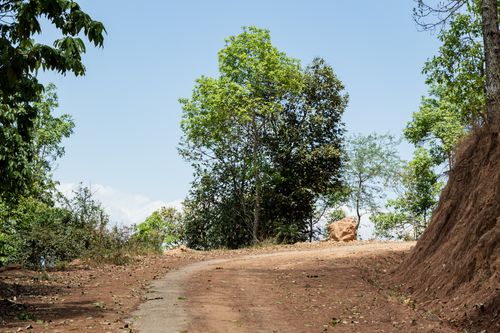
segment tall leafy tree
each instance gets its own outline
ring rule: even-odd
[[[248,220],[248,213],[244,217],[245,223],[251,227],[253,240],[258,241],[261,216],[262,184],[265,176],[266,162],[263,157],[263,135],[270,124],[267,120],[270,114],[276,113],[281,107],[280,103],[286,93],[299,89],[301,81],[298,62],[279,51],[271,44],[269,31],[250,27],[244,29],[242,34],[230,37],[226,40],[226,47],[219,52],[219,64],[220,78],[216,79],[203,77],[198,80],[191,100],[181,99],[184,111],[182,126],[185,134],[184,144],[188,149],[181,149],[181,153],[189,160],[195,161],[196,167],[216,163],[219,170],[222,166],[225,172],[231,172],[228,176],[234,179],[231,190],[240,200],[242,209],[246,213],[246,197],[251,187],[253,203],[252,220]]]
[[[245,28],[242,34],[227,38],[226,45],[219,53],[219,79],[202,77],[197,82],[191,99],[181,99],[184,113],[181,125],[184,135],[179,151],[195,168],[196,176],[190,196],[185,204],[188,208],[186,234],[200,230],[205,223],[204,231],[197,237],[204,247],[225,246],[235,247],[275,235],[279,228],[284,234],[291,230],[296,234],[304,232],[304,220],[312,214],[314,200],[319,193],[326,192],[339,183],[338,174],[341,162],[341,138],[344,130],[339,119],[347,103],[347,96],[342,92],[343,86],[328,65],[318,58],[306,71],[301,68],[298,61],[288,57],[271,44],[269,31],[252,27]]]
[[[58,116],[54,115],[54,110],[58,105],[54,84],[49,84],[39,102],[34,103],[34,107],[38,110],[34,123],[34,133],[32,147],[34,154],[33,160],[28,163],[30,170],[30,186],[23,193],[22,197],[16,192],[7,192],[0,196],[0,242],[5,244],[0,246],[0,253],[12,252],[1,248],[16,247],[11,241],[19,238],[6,237],[14,234],[18,237],[38,237],[32,232],[44,219],[34,219],[35,214],[28,214],[27,211],[31,208],[47,218],[55,219],[56,215],[62,218],[66,215],[63,211],[52,207],[54,203],[56,188],[51,173],[54,162],[65,153],[61,142],[64,138],[70,136],[73,130],[74,124],[70,116],[65,114]],[[0,146],[0,154],[7,154],[9,146]],[[11,133],[16,134],[14,129],[4,129],[3,133]],[[19,220],[12,224],[12,219],[17,215]],[[22,216],[26,219],[22,222],[18,216]],[[26,246],[19,242],[17,246]],[[45,243],[50,247],[54,244]],[[58,228],[56,224],[54,230]],[[33,226],[29,225],[34,222]],[[18,212],[26,212],[21,214]]]
[[[266,165],[263,148],[263,136],[271,124],[267,119],[281,110],[281,102],[285,95],[299,90],[302,84],[298,61],[288,57],[271,44],[270,35],[268,31],[252,27],[244,28],[244,33],[227,38],[227,46],[219,52],[219,66],[221,77],[237,85],[245,95],[242,101],[241,113],[239,119],[245,134],[249,139],[249,147],[252,157],[248,159],[252,174],[254,199],[252,230],[253,241],[259,241],[259,231],[261,220],[262,186],[264,181]]]
[[[354,135],[348,142],[347,149],[348,162],[347,160],[345,171],[346,182],[349,189],[349,197],[348,202],[350,207],[356,212],[357,222],[356,232],[359,228],[362,216],[368,213],[376,213],[380,207],[381,201],[385,196],[384,187],[390,184],[394,179],[398,172],[400,165],[400,159],[397,153],[396,146],[400,143],[394,137],[388,134],[381,135],[374,133],[365,136],[361,135]]]
[[[30,182],[30,186],[22,192],[23,195],[34,195],[46,201],[51,196],[51,192],[55,189],[55,184],[52,178],[51,171],[54,163],[57,159],[64,155],[64,148],[61,143],[63,139],[68,137],[73,133],[74,123],[70,115],[65,114],[58,116],[54,115],[54,111],[58,106],[58,100],[54,84],[49,84],[42,95],[40,101],[33,103],[33,107],[37,110],[36,116],[33,120],[33,137],[30,143],[25,143],[34,154],[31,161],[25,161],[28,170]],[[2,134],[7,134],[7,142],[17,136],[17,130],[14,128],[3,128]],[[0,198],[8,201],[12,203],[19,193],[6,192]],[[0,148],[0,154],[4,156],[8,156],[11,147],[8,143]],[[21,106],[14,112],[22,112]],[[4,116],[10,116],[10,113],[5,113]],[[22,147],[19,152],[22,156]]]
[[[36,104],[41,101],[43,88],[36,76],[38,69],[51,70],[64,74],[70,71],[76,75],[83,75],[85,71],[81,56],[85,51],[85,45],[80,36],[86,36],[88,40],[96,46],[102,46],[105,32],[104,26],[84,12],[76,2],[71,0],[0,0],[0,140],[2,148],[0,155],[0,197],[7,200],[14,199],[29,188],[33,179],[32,164],[37,152],[34,146],[35,129],[35,121],[40,111]],[[53,46],[35,41],[36,35],[43,33],[40,21],[43,17],[61,33],[62,37],[53,41]]]
[[[311,224],[318,219],[313,216],[318,201],[327,202],[335,194],[343,190],[340,171],[343,165],[343,143],[344,127],[341,118],[348,102],[348,96],[344,91],[344,86],[332,69],[322,58],[316,58],[304,71],[304,87],[300,93],[287,99],[282,111],[273,115],[270,120],[273,125],[265,136],[265,144],[273,174],[265,186],[265,219],[277,222],[267,226],[272,229],[291,228],[300,236],[307,234],[310,240],[314,228]],[[279,221],[286,220],[284,225]],[[273,234],[271,229],[268,233]]]
[[[460,140],[471,128],[491,122],[492,115],[489,103],[487,78],[488,72],[486,48],[487,40],[484,35],[485,27],[491,25],[491,21],[499,23],[498,17],[491,13],[492,8],[500,9],[498,2],[492,1],[463,0],[443,1],[432,6],[426,1],[418,0],[414,15],[417,24],[425,29],[440,28],[438,38],[442,43],[437,54],[426,62],[423,72],[427,77],[426,82],[429,86],[429,96],[423,97],[420,110],[414,113],[404,132],[406,139],[417,147],[417,153],[412,163],[427,162],[430,157],[434,166],[445,166],[446,174],[453,169],[455,148]],[[414,182],[420,183],[420,193],[416,193],[410,178],[403,177],[402,182],[406,190],[395,200],[389,202],[389,207],[393,212],[378,216],[377,233],[387,235],[387,230],[403,229],[403,225],[414,229],[413,239],[418,237],[423,226],[427,224],[428,215],[418,213],[410,203],[408,196],[428,196],[433,190],[437,195],[442,184],[429,171],[415,175]],[[416,206],[427,207],[429,212],[433,205],[430,199],[427,206],[420,201]],[[498,38],[498,27],[490,36]],[[433,179],[435,184],[425,183]],[[424,148],[428,150],[428,154],[423,151]],[[422,182],[428,185],[423,186]]]

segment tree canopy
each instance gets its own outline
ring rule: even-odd
[[[437,2],[433,5],[424,0],[416,0],[417,4],[414,10],[414,18],[418,25],[424,29],[434,29],[440,25],[441,29],[441,39],[448,41],[442,46],[450,52],[445,53],[440,65],[447,64],[444,68],[444,73],[455,72],[455,76],[450,76],[444,79],[455,78],[457,83],[462,79],[461,84],[455,85],[456,92],[462,90],[463,96],[456,95],[467,103],[474,102],[474,99],[467,101],[469,95],[465,92],[471,87],[484,91],[485,102],[484,109],[480,110],[486,122],[496,128],[500,118],[500,33],[499,27],[500,17],[500,5],[498,0],[449,0]],[[477,117],[477,109],[482,105],[470,103],[470,108],[464,115],[469,118]],[[474,85],[478,68],[484,79],[484,85]],[[447,25],[450,25],[449,33],[446,37]],[[446,61],[455,58],[455,63]],[[478,60],[483,66],[477,67]],[[443,77],[438,71],[438,79]],[[462,104],[457,100],[457,105]],[[479,40],[483,43],[480,46]]]
[[[64,74],[69,72],[79,75],[86,74],[81,55],[87,50],[81,36],[86,36],[88,41],[99,47],[103,45],[105,29],[102,23],[94,20],[73,0],[41,0],[15,1],[1,0],[0,5],[0,141],[2,145],[0,153],[0,198],[10,200],[24,193],[31,185],[35,176],[33,165],[38,152],[35,142],[36,119],[44,112],[39,108],[44,88],[39,82],[36,75],[39,70],[51,70]],[[53,46],[37,42],[35,36],[42,33],[41,18],[47,19],[63,36],[53,41]]]
[[[316,59],[303,70],[298,61],[277,50],[271,43],[269,31],[249,26],[240,35],[229,37],[224,48],[219,53],[219,70],[221,75],[217,78],[202,77],[197,80],[191,99],[181,99],[183,110],[182,127],[184,134],[180,147],[180,154],[193,164],[196,174],[191,192],[186,202],[187,214],[186,234],[193,246],[210,247],[225,246],[236,247],[279,234],[291,241],[305,236],[306,222],[313,212],[315,200],[319,194],[326,194],[340,185],[340,169],[342,162],[342,137],[344,131],[341,116],[347,104],[348,96],[343,92],[344,87],[332,70],[322,59]]]

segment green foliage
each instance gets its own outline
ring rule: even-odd
[[[0,150],[0,199],[12,201],[21,196],[29,195],[38,169],[33,167],[38,153],[35,140],[37,134],[35,130],[37,118],[43,118],[43,109],[39,108],[44,88],[37,80],[36,74],[39,69],[56,71],[63,74],[70,72],[81,76],[86,72],[80,57],[85,51],[85,44],[79,36],[85,36],[96,46],[102,46],[105,30],[101,22],[92,20],[90,16],[84,12],[76,2],[69,0],[42,0],[14,1],[0,0],[0,140],[2,144]],[[45,18],[62,34],[61,38],[54,40],[53,46],[37,43],[33,38],[41,32],[40,18]]]
[[[330,224],[334,223],[341,220],[347,216],[344,210],[340,208],[336,209],[334,209],[329,212],[327,218],[325,226],[323,232],[323,237],[325,238],[329,238],[329,235],[328,231]]]
[[[426,62],[422,73],[427,76],[426,83],[432,88],[441,84],[443,90],[437,93],[430,93],[440,100],[444,100],[455,107],[455,112],[462,124],[468,124],[481,123],[485,118],[485,103],[484,88],[485,84],[484,65],[484,55],[481,22],[481,9],[478,1],[474,1],[467,5],[467,11],[454,13],[451,18],[448,27],[440,31],[438,38],[442,44],[437,55]]]
[[[9,248],[4,250],[3,256],[7,262],[11,262],[22,263],[28,266],[39,266],[52,265],[58,260],[68,260],[72,258],[81,251],[79,242],[75,243],[74,240],[84,235],[79,233],[75,235],[76,229],[70,227],[71,221],[69,212],[63,209],[51,207],[45,203],[33,198],[22,198],[13,210],[9,211],[4,230]]]
[[[54,84],[49,84],[45,92],[40,97],[40,101],[33,103],[32,108],[36,110],[36,115],[33,121],[33,132],[32,141],[28,144],[24,142],[21,133],[16,126],[5,126],[16,122],[16,114],[27,112],[21,105],[16,109],[1,104],[0,121],[3,125],[0,129],[0,140],[3,144],[0,148],[0,155],[4,162],[0,179],[0,198],[13,203],[22,191],[22,195],[45,195],[55,187],[51,179],[51,170],[53,162],[58,158],[64,155],[64,149],[61,144],[62,140],[70,136],[73,132],[74,124],[70,116],[65,114],[58,116],[54,116],[54,111],[58,106],[56,90]],[[24,182],[30,186],[21,191],[7,191],[17,182]],[[27,153],[31,154],[29,160]],[[24,166],[19,167],[20,163]]]
[[[455,105],[450,103],[444,98],[438,97],[442,94],[435,92],[439,89],[436,87],[434,94],[435,98],[423,97],[420,111],[413,114],[413,118],[404,131],[404,135],[409,142],[419,146],[426,144],[436,166],[446,162],[450,169],[453,163],[453,150],[460,139],[466,133],[465,124],[460,121]],[[439,86],[440,91],[444,90],[442,86]]]
[[[306,239],[306,235],[300,230],[298,224],[290,224],[285,221],[275,221],[275,240],[279,243],[288,244],[292,244],[300,241],[304,241]]]
[[[388,212],[375,214],[371,218],[375,225],[375,231],[376,235],[388,238],[392,237],[408,239],[417,239],[425,229],[431,217],[432,211],[437,203],[437,198],[441,190],[443,184],[438,181],[438,175],[433,171],[434,162],[429,153],[425,149],[421,148],[416,150],[414,157],[403,169],[398,180],[399,190],[398,188],[399,196],[395,199],[389,200],[387,206]]]
[[[127,264],[132,261],[133,255],[137,253],[142,253],[142,248],[138,247],[133,237],[133,229],[128,227],[119,227],[115,225],[112,228],[99,230],[97,234],[95,229],[91,231],[95,236],[87,249],[77,256],[90,261],[96,264],[106,264],[122,265]]]
[[[251,219],[251,202],[238,198],[233,189],[230,182],[231,178],[227,177],[227,173],[212,172],[211,175],[204,175],[194,182],[188,197],[184,202],[184,219],[185,237],[188,247],[196,249],[225,248],[236,248],[245,245],[249,245],[252,241],[251,228],[248,221]]]
[[[446,19],[438,24],[445,23],[437,36],[441,43],[438,54],[427,61],[422,71],[427,77],[426,82],[429,86],[429,96],[423,97],[419,111],[414,113],[404,132],[405,138],[417,147],[414,158],[405,168],[401,176],[400,183],[402,188],[397,199],[388,202],[388,212],[373,217],[378,236],[416,239],[422,233],[430,218],[439,193],[443,185],[434,171],[436,167],[444,165],[449,172],[454,165],[454,151],[461,138],[473,127],[486,122],[485,73],[484,49],[482,32],[481,1],[454,2],[455,6],[444,11],[435,10],[422,1],[418,2],[417,18],[424,19],[430,14],[446,14]],[[433,27],[423,24],[424,28]]]
[[[375,214],[371,216],[371,220],[375,227],[375,235],[379,237],[388,238],[388,239],[393,238],[407,240],[414,239],[412,230],[407,230],[412,227],[413,220],[408,220],[408,215],[404,213],[397,211],[389,211],[391,212],[379,213]],[[392,202],[389,202],[387,206],[391,209]]]
[[[346,165],[345,172],[346,182],[349,189],[348,205],[356,211],[358,224],[358,228],[362,216],[369,212],[373,213],[379,210],[380,204],[380,200],[385,197],[385,192],[383,188],[391,183],[397,175],[401,161],[397,153],[396,146],[400,143],[389,134],[381,135],[373,133],[366,136],[360,135],[355,135],[349,140],[347,149],[348,161]]]
[[[34,128],[35,132],[34,137],[34,146],[36,157],[34,165],[35,173],[37,181],[43,184],[40,187],[45,188],[54,187],[50,184],[51,178],[51,171],[53,164],[56,160],[64,155],[65,150],[61,143],[64,138],[68,138],[72,133],[75,125],[71,116],[67,114],[63,114],[59,116],[54,115],[55,109],[59,106],[58,101],[58,97],[56,93],[56,88],[54,84],[49,84],[46,88],[41,100],[35,104],[38,114],[35,120]]]
[[[186,238],[189,246],[204,248],[244,246],[255,240],[277,237],[282,240],[300,239],[307,233],[307,222],[313,213],[315,200],[321,195],[332,192],[340,185],[339,171],[341,166],[343,126],[340,119],[347,104],[347,96],[343,91],[344,87],[331,68],[322,59],[316,59],[304,71],[297,60],[288,57],[271,44],[269,31],[249,26],[239,35],[228,38],[225,46],[219,53],[219,78],[203,77],[197,80],[191,99],[181,99],[183,114],[181,125],[184,134],[179,150],[181,155],[193,165],[196,175],[190,194],[185,203]],[[288,235],[295,232],[294,238]]]
[[[39,265],[43,262],[50,263],[53,259],[64,260],[65,256],[71,256],[77,253],[81,252],[76,244],[67,243],[68,235],[76,232],[70,222],[70,211],[54,207],[56,196],[55,183],[52,179],[51,174],[52,163],[64,154],[64,149],[61,144],[62,139],[69,136],[72,132],[74,124],[69,115],[54,116],[53,112],[58,105],[54,85],[48,85],[46,92],[41,96],[40,101],[32,105],[38,111],[33,124],[34,136],[29,148],[34,153],[34,157],[27,164],[25,171],[29,168],[28,174],[23,174],[12,161],[17,158],[24,158],[23,148],[8,159],[9,167],[2,175],[0,185],[0,248],[0,262],[13,261],[21,262],[33,266]],[[23,145],[20,135],[15,127],[3,127],[0,131],[0,136],[6,144],[0,148],[0,155],[5,156],[9,155],[10,143],[16,142]],[[7,191],[11,184],[13,174],[19,174],[25,181],[29,180],[30,186],[22,191]],[[11,117],[14,113],[6,112],[0,114],[2,120]],[[86,238],[86,233],[74,236],[78,238]]]
[[[342,209],[335,209],[328,214],[328,220],[331,224],[331,222],[335,222],[341,220],[346,217],[346,214],[344,210]]]
[[[37,111],[37,115],[34,121],[34,133],[32,147],[34,154],[33,160],[29,164],[29,173],[30,187],[24,191],[24,195],[29,195],[36,196],[45,200],[51,200],[50,197],[55,189],[55,183],[53,182],[51,173],[53,164],[56,160],[64,155],[65,150],[61,143],[63,139],[68,137],[73,133],[74,123],[72,119],[69,115],[65,114],[58,116],[54,115],[55,110],[58,106],[58,100],[55,85],[49,84],[46,89],[39,102],[33,103]],[[15,201],[15,196],[18,193],[4,193],[4,200],[11,201]],[[15,138],[18,133],[13,135],[11,138]]]
[[[168,208],[164,207],[154,212],[143,222],[137,225],[134,237],[140,242],[143,247],[160,253],[165,247],[170,247],[179,244],[183,237],[182,222],[182,215],[174,208]]]
[[[310,223],[317,220],[314,215],[318,201],[341,192],[343,188],[340,171],[342,167],[344,127],[340,119],[347,105],[348,95],[343,93],[344,87],[331,68],[323,59],[316,58],[305,70],[303,76],[303,91],[287,100],[283,111],[271,118],[274,128],[265,134],[264,139],[272,170],[271,178],[263,186],[263,218],[268,221],[283,220],[288,224],[295,225],[299,234],[308,233],[312,227]],[[271,224],[267,224],[272,227],[267,230],[267,234],[272,235],[275,227]]]
[[[472,126],[484,123],[486,119],[484,57],[480,10],[479,2],[473,1],[467,3],[467,10],[453,13],[449,18],[449,25],[440,31],[438,39],[442,42],[438,54],[426,62],[423,72],[427,77],[426,82],[430,88],[428,97],[423,97],[420,110],[414,113],[412,121],[408,125],[404,132],[405,138],[416,146],[427,146],[436,165],[444,163],[451,169],[453,162],[453,150],[457,143]]]
[[[129,242],[130,230],[115,227],[110,230],[106,228],[109,220],[107,215],[99,202],[94,199],[91,189],[80,185],[74,192],[74,196],[55,207],[52,202],[46,202],[34,197],[21,197],[15,205],[7,205],[0,201],[0,218],[2,222],[0,230],[0,265],[8,263],[19,263],[29,267],[38,268],[53,267],[61,263],[77,258],[88,258],[98,262],[125,263],[128,259],[126,254],[133,244]]]
[[[90,42],[97,46],[103,46],[105,29],[101,22],[92,20],[90,16],[81,10],[80,6],[73,0],[43,0],[13,1],[1,0],[0,5],[0,14],[2,21],[0,28],[0,47],[2,52],[0,76],[0,101],[11,106],[20,103],[32,102],[37,100],[42,88],[33,75],[39,69],[56,71],[60,73],[72,72],[76,75],[82,75],[86,72],[81,60],[81,54],[85,52],[85,45],[79,35],[85,35]],[[62,37],[53,41],[53,46],[38,43],[32,38],[43,31],[39,21],[43,17],[48,19],[51,24],[61,33]]]

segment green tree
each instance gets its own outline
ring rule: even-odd
[[[1,144],[0,159],[0,199],[13,200],[30,188],[33,180],[33,162],[36,158],[37,151],[34,143],[36,120],[40,111],[37,107],[42,98],[43,87],[36,78],[36,74],[39,69],[56,71],[63,74],[70,72],[81,76],[86,72],[80,55],[85,52],[85,44],[79,36],[84,35],[96,46],[102,46],[105,30],[101,22],[92,20],[90,16],[81,10],[80,6],[72,0],[38,0],[20,1],[0,0],[0,140]],[[42,32],[40,18],[45,18],[61,33],[62,37],[53,41],[53,46],[35,42],[35,37]]]
[[[16,249],[15,244],[7,244],[8,240],[14,240],[19,238],[6,237],[14,233],[18,237],[25,232],[34,236],[33,228],[27,224],[32,222],[39,227],[39,220],[34,219],[32,215],[25,213],[20,215],[15,213],[21,211],[23,207],[30,206],[42,216],[53,219],[57,215],[61,215],[61,211],[52,207],[57,195],[56,184],[52,179],[51,171],[54,161],[65,153],[61,143],[63,138],[71,135],[74,124],[69,115],[54,116],[53,112],[57,105],[57,98],[54,85],[49,84],[40,101],[34,104],[39,111],[34,122],[33,148],[35,152],[34,159],[29,163],[31,178],[31,186],[25,191],[23,197],[18,196],[18,193],[4,193],[4,197],[0,196],[0,235],[0,242],[5,246],[0,245],[0,253],[10,252],[5,248]],[[11,223],[14,215],[26,217],[26,222],[18,221],[14,224]],[[4,152],[5,146],[1,146],[0,151]]]
[[[87,228],[93,230],[98,230],[100,234],[103,234],[105,229],[109,222],[109,217],[101,203],[95,198],[95,194],[90,186],[84,186],[81,182],[73,191],[71,198],[63,198],[63,206],[72,213],[73,223],[83,228]]]
[[[481,10],[478,2],[471,2],[467,4],[468,10],[463,12],[455,11],[447,19],[448,25],[438,33],[438,38],[442,43],[437,54],[425,63],[423,74],[427,75],[426,82],[430,87],[428,97],[423,97],[420,110],[414,113],[412,121],[408,124],[404,132],[405,138],[411,143],[418,146],[426,146],[434,160],[436,165],[445,164],[449,171],[452,167],[454,148],[458,142],[472,126],[483,124],[486,120],[486,110],[484,60],[484,52],[481,23]]]
[[[273,221],[277,223],[267,223],[267,235],[272,235],[274,229],[296,230],[299,237],[288,237],[288,239],[301,240],[314,238],[317,230],[315,226],[319,221],[324,210],[334,204],[334,197],[341,194],[344,189],[340,171],[343,165],[343,145],[344,127],[341,117],[347,105],[348,96],[344,91],[344,86],[332,69],[322,58],[315,58],[310,65],[305,68],[303,76],[304,82],[302,92],[286,100],[282,111],[273,115],[270,121],[275,125],[265,134],[264,141],[271,167],[272,173],[265,185],[263,218],[267,221]]]
[[[419,0],[415,16],[418,24],[426,30],[441,26],[438,37],[441,43],[438,53],[426,62],[423,72],[427,77],[426,82],[429,86],[429,97],[423,97],[419,112],[414,113],[404,132],[405,138],[418,148],[414,161],[428,161],[428,157],[421,149],[427,149],[434,167],[444,166],[447,172],[451,171],[454,165],[454,155],[457,144],[473,127],[487,123],[491,117],[487,109],[487,96],[484,28],[485,6],[491,5],[491,1],[445,1],[435,7],[429,6],[426,2]],[[402,183],[406,190],[395,200],[389,203],[390,213],[377,216],[376,233],[387,236],[397,228],[400,237],[404,230],[409,228],[413,230],[411,238],[417,238],[430,217],[417,212],[409,203],[408,195],[418,195],[412,189],[411,182],[403,177]],[[414,178],[423,182],[435,179],[435,184],[420,185],[421,195],[429,194],[433,190],[438,192],[442,185],[433,174],[427,178]],[[424,204],[420,201],[416,206],[429,207],[429,213],[434,199]],[[429,23],[434,14],[438,14],[439,20]],[[498,22],[498,16],[494,21]]]
[[[348,202],[350,207],[356,212],[357,222],[356,230],[358,230],[361,221],[361,217],[367,213],[373,213],[377,212],[380,206],[380,200],[385,197],[385,192],[382,188],[393,181],[397,174],[401,162],[398,156],[396,146],[400,143],[389,134],[381,135],[374,133],[366,136],[360,135],[354,135],[348,142],[347,151],[348,159],[345,170],[346,183],[349,189],[349,195]]]
[[[21,198],[16,206],[4,211],[3,222],[3,235],[5,240],[3,248],[0,244],[0,255],[3,259],[2,264],[11,262],[24,264],[30,267],[38,267],[49,266],[60,260],[65,260],[74,258],[80,251],[79,246],[81,242],[75,242],[76,237],[72,237],[75,230],[69,226],[71,219],[70,212],[62,208],[55,208],[46,203],[31,197],[27,198]]]
[[[460,100],[465,100],[465,104],[470,103],[471,108],[461,115],[473,119],[480,113],[486,116],[484,120],[495,126],[500,117],[500,40],[499,19],[500,5],[498,0],[455,0],[439,1],[434,7],[423,0],[417,0],[417,6],[414,11],[414,17],[418,25],[425,29],[434,29],[439,26],[445,28],[450,25],[449,33],[444,29],[441,34],[441,39],[445,42],[442,49],[449,52],[441,52],[442,57],[441,68],[441,73],[437,72],[438,81],[445,73],[445,79],[455,81],[456,85],[452,85],[456,90],[455,94],[459,99],[456,104],[461,106]],[[484,92],[485,108],[481,109],[482,104],[472,104],[478,101],[472,89],[478,89],[480,94]],[[485,84],[479,84],[482,79]]]
[[[137,225],[134,237],[141,242],[144,247],[160,253],[164,248],[179,244],[183,237],[182,224],[181,225],[182,216],[175,208],[169,207],[163,207],[160,209],[155,211],[143,222]]]
[[[223,161],[230,156],[228,163],[238,163],[237,159],[245,162],[244,168],[249,170],[253,189],[254,202],[252,224],[252,236],[254,241],[258,241],[261,216],[262,186],[266,165],[263,148],[263,134],[271,124],[267,121],[270,115],[281,110],[281,102],[286,94],[300,89],[301,80],[298,61],[290,58],[275,48],[271,43],[269,31],[254,27],[244,28],[243,33],[227,38],[225,47],[219,52],[219,63],[220,79],[202,77],[198,80],[191,100],[181,99],[183,105],[184,115],[182,124],[186,139],[190,141],[192,149],[195,145],[198,151],[210,148],[218,161]],[[193,153],[183,150],[183,155],[193,160]],[[235,140],[239,145],[234,147]],[[236,153],[229,155],[230,151]],[[230,157],[236,157],[236,161]]]
[[[296,60],[290,58],[272,46],[269,31],[251,27],[244,29],[242,34],[228,38],[226,45],[219,53],[219,65],[220,75],[218,79],[203,77],[198,79],[191,99],[181,99],[183,118],[181,125],[184,133],[180,148],[180,154],[194,165],[196,176],[190,196],[186,202],[187,212],[186,219],[191,225],[185,227],[188,238],[195,230],[202,233],[197,239],[205,246],[224,246],[235,247],[275,235],[278,230],[305,235],[307,219],[311,216],[317,195],[329,191],[340,182],[338,173],[341,165],[343,127],[340,117],[347,103],[347,96],[342,92],[343,86],[323,60],[317,59],[304,71]],[[198,219],[198,213],[205,218]]]
[[[431,155],[436,166],[444,164],[448,170],[452,170],[454,159],[454,149],[459,141],[467,131],[468,125],[461,121],[455,104],[446,100],[448,99],[439,93],[445,90],[442,86],[438,88],[431,90],[434,97],[424,97],[419,111],[414,113],[412,121],[407,126],[404,131],[405,138],[411,143],[418,147],[426,147]]]
[[[395,199],[388,200],[386,207],[389,212],[377,213],[370,218],[374,222],[376,235],[389,238],[394,236],[397,238],[416,239],[422,234],[431,218],[432,212],[437,203],[437,199],[443,185],[438,179],[438,175],[434,171],[434,161],[427,151],[422,148],[418,148],[414,154],[414,158],[407,164],[403,168],[399,178],[396,191],[399,196]]]

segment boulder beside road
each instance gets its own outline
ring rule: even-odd
[[[329,239],[335,241],[339,241],[345,242],[352,241],[356,240],[356,230],[357,222],[355,218],[351,217],[347,217],[343,219],[332,223],[328,227]]]

